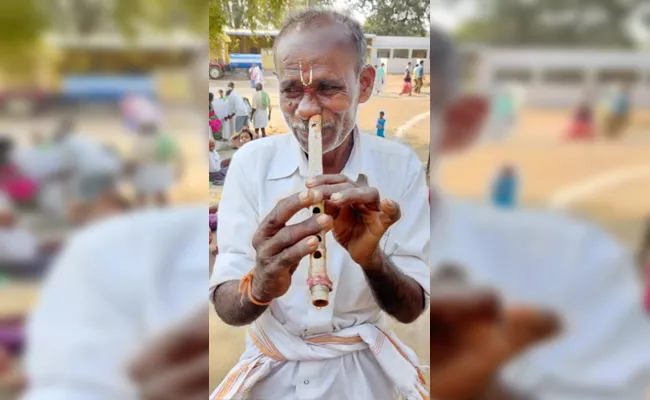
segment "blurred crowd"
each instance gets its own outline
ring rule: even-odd
[[[36,284],[46,275],[51,264],[65,245],[68,234],[74,229],[135,209],[164,206],[168,204],[168,192],[182,174],[183,164],[176,138],[163,129],[161,116],[156,102],[134,93],[125,98],[122,107],[122,118],[131,143],[130,150],[121,152],[115,147],[80,131],[74,117],[67,116],[58,120],[52,131],[34,130],[26,143],[22,144],[13,135],[0,136],[0,289],[23,284]],[[23,381],[15,376],[10,383],[3,380],[3,354],[8,353],[14,361],[19,362],[23,347],[24,335],[24,317],[0,313],[0,360],[0,390],[5,386],[20,386]]]

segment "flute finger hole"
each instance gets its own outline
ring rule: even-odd
[[[314,207],[312,211],[314,215],[315,214],[320,214],[321,212],[321,211],[320,207]]]
[[[320,259],[322,257],[322,253],[318,250],[313,253],[314,260],[315,259]]]

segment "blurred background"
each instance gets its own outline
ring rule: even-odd
[[[611,232],[633,252],[640,252],[650,213],[650,69],[650,10],[648,2],[616,0],[556,1],[493,0],[489,1],[461,0],[435,0],[432,15],[433,22],[449,31],[457,42],[461,53],[464,90],[485,94],[492,104],[490,120],[482,135],[480,145],[444,163],[440,172],[441,186],[450,193],[483,202],[492,202],[500,206],[536,206],[560,209],[595,221]]]
[[[0,142],[0,399],[13,399],[25,383],[21,368],[21,356],[24,344],[24,321],[38,298],[40,283],[57,253],[66,246],[66,238],[76,230],[113,215],[141,208],[193,202],[204,202],[207,196],[204,115],[197,112],[198,86],[203,93],[207,76],[206,64],[198,72],[195,63],[207,51],[207,22],[205,1],[112,0],[25,0],[0,4]]]
[[[209,90],[214,96],[210,111],[212,119],[219,119],[221,109],[234,99],[226,95],[228,82],[234,83],[236,93],[251,103],[255,90],[251,85],[251,67],[260,66],[263,77],[257,78],[270,98],[271,117],[265,129],[267,135],[289,134],[279,109],[279,90],[272,59],[272,47],[287,12],[308,6],[324,6],[348,13],[363,25],[368,47],[368,63],[378,70],[384,64],[384,82],[375,82],[377,93],[365,104],[361,105],[357,117],[357,124],[365,133],[376,134],[380,111],[384,111],[386,139],[398,141],[411,146],[425,166],[427,161],[430,135],[429,110],[429,9],[429,0],[392,1],[377,0],[331,1],[326,0],[266,2],[261,6],[251,1],[240,0],[210,4],[211,61]],[[210,316],[210,390],[215,389],[237,361],[245,348],[245,328],[228,327],[211,309]],[[210,203],[213,223],[211,229],[216,233],[219,201],[224,177],[231,157],[245,142],[240,142],[241,132],[235,132],[234,141],[224,128],[214,132],[210,156],[215,162],[210,166]],[[394,324],[395,331],[403,342],[413,348],[428,366],[429,356],[429,327],[427,314],[411,325]],[[404,89],[404,76],[407,63],[411,63],[410,73],[413,77],[413,69],[420,60],[424,61],[424,83],[420,91]],[[256,139],[254,118],[247,118],[252,141]],[[215,239],[212,243],[213,259],[218,256],[218,244]]]

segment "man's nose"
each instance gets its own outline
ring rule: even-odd
[[[301,119],[306,121],[310,119],[313,115],[320,115],[322,112],[322,107],[320,103],[314,94],[310,93],[306,93],[301,99],[298,105],[297,110],[297,116]]]

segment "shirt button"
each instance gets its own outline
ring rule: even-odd
[[[310,384],[309,383],[309,380],[305,380],[303,383],[306,385]]]

